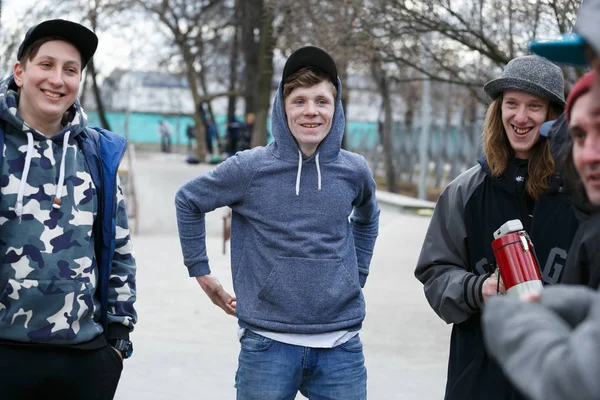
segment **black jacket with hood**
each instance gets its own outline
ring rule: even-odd
[[[561,275],[571,242],[578,225],[574,212],[566,197],[561,194],[560,180],[555,176],[548,190],[535,202],[525,194],[524,185],[527,173],[527,161],[512,159],[505,172],[499,177],[493,177],[486,160],[481,158],[478,165],[463,173],[447,186],[438,200],[421,252],[414,275],[423,283],[426,297],[434,311],[445,321],[453,324],[445,400],[483,399],[490,400],[514,400],[523,398],[508,381],[495,361],[489,357],[484,345],[480,319],[483,306],[482,284],[492,273],[495,261],[492,248],[493,232],[508,220],[521,219],[534,244],[543,280],[547,284],[556,283]]]
[[[573,183],[566,186],[564,193],[573,206],[580,221],[579,227],[573,240],[569,254],[560,283],[585,285],[596,290],[600,287],[600,231],[600,209],[591,205],[582,189],[577,187],[577,183],[573,181],[576,176],[570,176],[564,181]],[[571,142],[565,113],[562,113],[552,126],[548,134],[550,141],[552,154],[557,164],[557,169],[562,174],[576,174],[572,161],[567,161],[567,153],[571,151]]]

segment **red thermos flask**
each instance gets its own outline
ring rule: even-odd
[[[523,228],[521,221],[517,219],[508,221],[494,232],[494,240],[492,246],[499,271],[508,296],[518,297],[522,294],[528,292],[537,292],[541,291],[543,287],[537,259],[531,239]]]

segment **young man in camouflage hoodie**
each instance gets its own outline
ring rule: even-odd
[[[0,184],[0,364],[0,397],[8,399],[38,399],[43,397],[67,399],[113,399],[122,369],[122,360],[131,354],[132,348],[129,336],[137,318],[134,308],[136,266],[132,254],[126,211],[116,172],[127,143],[121,137],[107,131],[97,131],[87,127],[87,120],[77,98],[83,70],[95,52],[98,40],[94,33],[81,25],[63,20],[49,20],[41,23],[28,31],[19,49],[12,76],[0,84],[0,154],[2,173]]]

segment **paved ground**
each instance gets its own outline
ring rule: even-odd
[[[139,231],[134,237],[135,252],[138,260],[138,303],[139,322],[132,336],[135,346],[135,356],[126,362],[116,400],[142,399],[149,400],[191,399],[222,400],[236,399],[233,384],[239,346],[236,336],[237,321],[212,305],[195,281],[189,277],[183,264],[178,241],[173,200],[179,186],[209,167],[184,164],[183,156],[139,153],[136,162],[137,184],[140,207]],[[443,398],[449,337],[449,328],[431,310],[427,304],[420,285],[412,275],[429,218],[403,213],[392,207],[382,207],[380,232],[366,288],[367,315],[361,336],[365,346],[369,399],[382,400],[436,400]],[[213,272],[228,289],[232,288],[228,256],[222,254],[222,209],[207,215],[209,255]]]

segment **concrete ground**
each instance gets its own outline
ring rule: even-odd
[[[138,214],[139,231],[133,237],[138,267],[137,280],[138,293],[137,310],[140,318],[132,337],[135,347],[134,356],[126,361],[116,400],[142,399],[146,400],[191,399],[224,400],[235,399],[234,378],[239,347],[236,335],[237,321],[212,304],[193,278],[188,277],[179,246],[173,201],[176,190],[185,182],[211,167],[206,165],[187,165],[183,155],[166,155],[155,153],[138,153],[135,163],[139,207]],[[449,327],[435,315],[426,302],[421,284],[412,276],[429,218],[406,213],[392,206],[382,206],[379,235],[365,292],[367,316],[361,332],[368,373],[368,391],[370,400],[435,400],[443,398],[449,342]],[[232,287],[229,265],[229,248],[224,255],[222,249],[223,209],[207,214],[207,233],[208,251],[213,272],[231,293]]]

